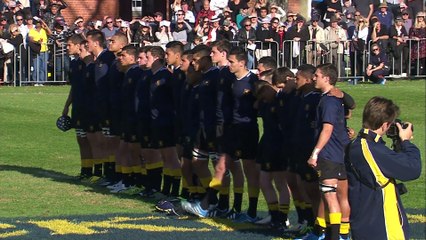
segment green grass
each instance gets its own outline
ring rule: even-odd
[[[184,239],[190,237],[197,239],[274,239],[263,234],[265,230],[256,229],[252,226],[216,222],[216,220],[182,219],[169,218],[152,212],[152,202],[144,202],[137,198],[112,195],[103,189],[83,184],[74,180],[73,176],[79,173],[79,154],[74,131],[63,133],[56,128],[55,121],[60,114],[69,89],[69,86],[39,87],[24,87],[20,88],[4,87],[0,88],[0,232],[0,238],[13,239],[166,239]],[[415,131],[413,142],[422,150],[423,164],[425,155],[425,81],[391,81],[385,86],[365,84],[354,85],[340,84],[339,87],[351,94],[357,102],[357,106],[349,125],[358,131],[361,125],[362,108],[371,96],[379,95],[393,99],[401,108],[401,120],[413,122]],[[403,201],[413,224],[413,239],[425,239],[425,175],[423,170],[420,179],[406,183],[409,193],[403,196]],[[260,211],[266,211],[266,206],[261,199]]]

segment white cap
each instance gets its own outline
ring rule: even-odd
[[[121,27],[126,28],[130,27],[129,26],[129,22],[127,21],[123,21],[121,25]]]

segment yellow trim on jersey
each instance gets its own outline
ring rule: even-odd
[[[131,174],[132,172],[132,167],[122,166],[121,169],[122,173],[125,174]]]
[[[381,186],[387,185],[381,189],[382,193],[383,201],[383,208],[385,224],[387,239],[394,239],[396,240],[401,239],[405,239],[404,233],[401,226],[400,222],[402,222],[398,207],[398,203],[397,199],[395,186],[392,182],[388,184],[389,180],[386,176],[384,176],[376,162],[370,150],[366,139],[362,138],[361,140],[361,144],[363,155],[366,160],[376,179],[376,182]]]
[[[163,175],[171,176],[171,169],[169,168],[163,168]]]

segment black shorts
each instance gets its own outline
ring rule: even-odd
[[[286,159],[287,159],[288,165],[287,169],[289,172],[297,174],[297,170],[300,163],[299,162],[296,157],[296,153],[294,149],[287,143],[285,143],[283,147],[284,154]]]
[[[336,179],[343,180],[347,179],[347,174],[344,163],[337,163],[332,161],[319,158],[317,161],[317,165],[315,168],[316,172],[317,170],[318,178],[320,181],[328,179]]]
[[[227,154],[232,158],[236,160],[241,159],[255,159],[257,155],[257,148],[259,137],[259,131],[257,125],[251,125],[233,124],[225,129],[223,139],[223,152]]]
[[[200,128],[194,140],[194,145],[199,149],[205,152],[217,152],[217,148],[216,129],[210,129]]]
[[[278,139],[273,140],[269,140],[262,138],[259,143],[258,146],[256,161],[261,166],[261,170],[266,172],[283,171],[287,170],[288,163],[283,151],[282,144],[282,140]]]
[[[174,127],[152,127],[151,130],[151,147],[155,149],[158,149],[170,147],[175,147],[176,145],[176,141],[175,136]]]
[[[309,159],[312,152],[312,151],[299,150],[295,152],[295,161],[297,161],[297,173],[301,178],[303,181],[308,182],[318,182],[318,175],[314,168],[310,167],[307,162]]]

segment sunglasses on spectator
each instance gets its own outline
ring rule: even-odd
[[[176,14],[177,16],[181,16],[185,14]]]
[[[114,22],[110,21],[108,22],[106,23],[109,24],[113,23]]]
[[[274,21],[273,24],[278,24],[279,22]]]
[[[403,15],[410,15],[407,13],[403,13]]]
[[[360,14],[356,14],[353,16],[360,16]]]
[[[16,21],[23,21],[22,17],[21,19],[16,19]]]
[[[252,26],[250,25],[245,25],[245,27]]]
[[[378,51],[379,49],[378,48],[374,48],[374,49],[371,50],[373,51]]]

